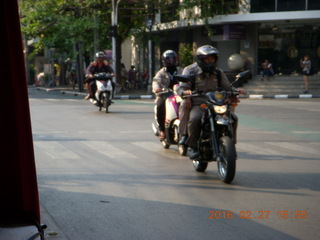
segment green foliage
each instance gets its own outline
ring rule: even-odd
[[[179,60],[180,66],[184,68],[185,67],[193,63],[194,59],[194,53],[192,44],[180,44],[179,49]]]
[[[74,43],[81,42],[85,52],[92,53],[94,41],[94,29],[98,30],[99,34],[99,43],[100,49],[111,49],[111,38],[109,32],[109,28],[111,24],[111,20],[112,0],[24,0],[19,2],[20,8],[22,33],[30,39],[35,38],[40,41],[34,44],[35,53],[42,51],[45,46],[49,48],[55,48],[57,53],[66,53],[70,58],[74,53]],[[203,18],[211,17],[217,13],[225,12],[226,3],[234,3],[239,0],[225,0],[221,1],[203,0],[184,0],[183,4],[179,4],[181,0],[122,0],[119,5],[118,16],[118,30],[119,40],[121,41],[134,34],[139,42],[147,40],[148,31],[146,23],[148,19],[153,19],[157,12],[161,11],[162,21],[166,21],[178,20],[178,16],[179,10],[186,9],[191,9],[195,6],[200,6]],[[94,20],[94,15],[98,20],[98,25],[96,26]]]

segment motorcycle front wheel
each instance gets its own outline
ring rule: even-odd
[[[103,106],[106,110],[106,114],[107,113],[109,112],[109,108],[108,110],[110,103],[110,92],[107,92],[103,94]]]
[[[217,161],[218,171],[219,176],[222,181],[226,183],[231,183],[233,180],[235,175],[236,169],[236,152],[234,143],[230,138],[229,136],[224,136],[220,138],[219,143],[219,148],[221,156],[221,160]]]

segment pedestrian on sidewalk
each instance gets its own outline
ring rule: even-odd
[[[300,60],[300,64],[302,69],[304,82],[305,84],[305,91],[302,93],[306,93],[305,94],[309,92],[308,76],[312,75],[311,74],[311,61],[309,55],[305,55],[303,59]]]
[[[262,64],[262,70],[261,74],[262,76],[261,81],[263,81],[265,76],[266,76],[268,81],[270,81],[270,76],[273,76],[274,74],[273,67],[272,69],[272,65],[266,58],[265,60]]]
[[[128,79],[128,72],[125,67],[124,63],[121,63],[121,77],[120,81],[121,87],[120,92],[127,92],[127,89],[125,87],[126,80]]]
[[[129,73],[127,74],[129,74],[128,78],[130,86],[130,90],[134,90],[136,86],[137,70],[136,72],[135,67],[136,66],[132,65],[130,71],[129,69]]]

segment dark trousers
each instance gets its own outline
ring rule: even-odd
[[[165,130],[165,102],[166,98],[162,97],[158,97],[157,100],[156,104],[157,108],[157,120],[159,127],[160,132]]]

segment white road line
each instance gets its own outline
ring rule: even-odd
[[[52,158],[54,159],[69,158],[80,158],[80,156],[66,147],[60,143],[56,141],[34,141],[34,143],[36,146],[37,147],[43,151]]]
[[[167,150],[162,147],[160,142],[148,142],[144,141],[142,142],[132,142],[132,144],[149,151],[154,152],[161,155],[171,159],[178,159],[187,158],[184,156],[180,156],[178,152],[178,149],[175,153],[169,152],[171,150]],[[174,148],[178,148],[175,146],[171,147]]]
[[[137,158],[136,156],[128,152],[122,150],[104,141],[88,141],[86,142],[82,141],[82,143],[95,150],[102,154],[107,156],[111,158]]]
[[[307,146],[304,144],[303,143],[297,144],[289,142],[283,142],[279,143],[271,142],[266,142],[266,144],[274,146],[276,146],[287,149],[297,152],[309,153],[313,154],[320,155],[320,143],[318,148],[314,147],[315,148]]]
[[[286,155],[288,154],[284,154],[282,151],[278,151],[266,146],[259,146],[254,143],[250,143],[238,142],[236,146],[238,152],[240,151],[252,153],[259,155],[276,155],[283,156],[281,155]],[[261,144],[265,144],[264,142]]]

